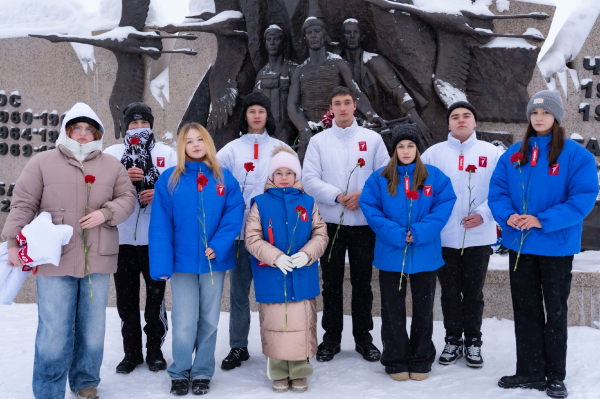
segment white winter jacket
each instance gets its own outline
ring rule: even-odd
[[[390,159],[385,145],[380,135],[373,131],[359,127],[355,119],[350,127],[343,129],[337,126],[334,118],[331,128],[317,134],[310,140],[304,161],[302,177],[305,192],[315,198],[323,219],[327,223],[339,223],[339,219],[343,206],[336,201],[337,196],[345,192],[350,174],[360,158],[365,159],[365,166],[356,169],[349,180],[348,194],[362,189],[366,181],[374,171],[387,165]],[[346,210],[343,224],[347,226],[362,226],[368,224],[361,210],[352,211]]]
[[[244,234],[245,222],[250,210],[250,200],[254,197],[264,193],[264,188],[267,181],[268,168],[274,149],[281,145],[287,145],[281,141],[269,136],[266,130],[261,134],[254,134],[248,133],[243,135],[239,138],[230,142],[221,149],[217,154],[217,158],[221,166],[229,170],[239,183],[242,190],[245,203],[244,222],[240,234],[237,239],[244,240]],[[254,171],[249,172],[246,179],[246,171],[243,164],[251,161],[254,165]],[[255,159],[254,144],[258,144],[258,159]]]
[[[137,246],[148,245],[148,233],[151,215],[152,203],[140,211],[137,229],[136,240],[134,237],[136,222],[139,210],[140,210],[139,201],[136,200],[136,205],[135,210],[126,221],[118,225],[119,237],[119,245],[135,245]],[[152,160],[161,175],[166,170],[177,165],[177,154],[175,150],[168,146],[159,142],[155,142],[155,146],[151,151]],[[114,156],[120,161],[122,159],[125,149],[125,144],[117,144],[107,148],[104,153]]]
[[[451,179],[453,188],[457,198],[451,215],[441,234],[442,246],[457,249],[462,248],[463,236],[465,230],[461,223],[462,219],[468,215],[469,207],[469,174],[466,170],[468,165],[473,165],[477,167],[476,172],[471,174],[471,185],[472,189],[471,200],[474,200],[471,213],[479,213],[483,219],[483,224],[466,232],[465,247],[491,245],[497,241],[496,223],[488,206],[488,195],[490,180],[501,153],[497,147],[490,143],[478,140],[475,131],[463,144],[449,133],[447,142],[441,142],[427,149],[421,157],[423,163],[432,165],[438,168]],[[459,170],[459,156],[464,155],[463,170]]]

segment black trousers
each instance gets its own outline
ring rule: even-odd
[[[510,250],[509,255],[511,293],[514,313],[517,354],[517,375],[531,378],[540,381],[545,378],[564,381],[566,374],[567,334],[567,302],[571,288],[573,256],[556,257],[521,254],[515,272],[514,268],[517,252]]]
[[[410,274],[410,282],[412,302],[412,320],[410,338],[407,333],[406,326],[406,295],[408,275],[405,274],[402,280],[402,290],[399,289],[401,273],[395,272],[379,271],[379,279],[382,306],[381,310],[382,320],[381,334],[383,345],[381,362],[385,367],[386,373],[391,374],[403,372],[428,373],[435,358],[436,352],[432,339],[433,329],[433,308],[436,284],[436,271]]]
[[[140,272],[144,276],[146,287],[146,304],[144,315],[146,323],[144,330],[147,337],[146,347],[148,352],[157,351],[161,348],[168,331],[168,323],[164,300],[166,282],[152,280],[149,273],[149,267],[148,246],[119,245],[118,269],[114,276],[116,295],[117,309],[122,322],[123,345],[125,354],[137,356],[142,355],[142,332],[141,328],[139,296],[140,288]]]
[[[325,331],[323,340],[327,342],[340,343],[342,338],[343,322],[343,288],[345,265],[345,254],[348,249],[352,293],[351,306],[352,312],[353,335],[356,343],[373,342],[370,332],[373,328],[372,311],[373,295],[371,286],[375,241],[375,234],[369,226],[341,226],[333,248],[330,262],[328,258],[334,236],[338,225],[327,223],[329,242],[326,250],[320,261],[323,281],[323,297],[324,307],[322,321],[322,326]]]
[[[466,340],[470,342],[474,339],[481,343],[481,328],[484,305],[483,290],[490,257],[492,250],[490,245],[465,248],[461,257],[461,249],[442,247],[442,254],[445,264],[437,273],[441,288],[441,303],[444,319],[444,325],[446,332],[446,340],[455,341],[465,336]]]

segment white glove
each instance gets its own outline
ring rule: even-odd
[[[280,255],[275,262],[275,266],[277,266],[286,276],[288,271],[291,272],[294,266],[293,266],[292,262],[292,258],[286,255]]]
[[[299,252],[291,256],[293,267],[298,268],[302,267],[306,265],[307,265],[310,260],[309,256],[305,253],[303,252]]]

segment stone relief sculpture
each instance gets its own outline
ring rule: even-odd
[[[29,35],[31,36],[45,39],[54,43],[63,42],[76,42],[104,48],[113,52],[117,58],[118,68],[116,78],[111,96],[109,100],[109,105],[115,128],[115,138],[125,137],[126,127],[121,125],[124,110],[130,103],[142,101],[142,95],[145,77],[143,61],[141,55],[145,54],[157,60],[164,53],[175,53],[191,55],[196,55],[196,51],[182,50],[162,51],[162,39],[179,39],[194,40],[198,37],[192,35],[170,36],[162,36],[157,32],[141,32],[144,27],[150,3],[150,0],[122,0],[122,16],[118,27],[100,35],[87,37],[64,35]]]
[[[410,122],[418,124],[426,145],[433,145],[433,138],[428,127],[421,119],[415,108],[415,102],[402,84],[399,74],[385,58],[375,53],[369,52],[361,48],[361,42],[364,37],[360,27],[359,21],[352,17],[343,22],[342,34],[342,41],[343,47],[339,52],[352,70],[354,80],[370,100],[375,111],[386,120],[394,120],[408,115]]]
[[[286,35],[282,28],[275,24],[268,27],[265,31],[264,36],[265,46],[269,57],[268,62],[257,74],[254,92],[259,92],[270,98],[271,104],[271,110],[275,118],[277,128],[275,137],[291,145],[294,141],[297,135],[296,129],[289,118],[287,106],[291,79],[298,65],[289,59],[284,58],[284,48],[286,41]]]
[[[329,109],[329,95],[336,86],[346,86],[355,93],[357,100],[357,109],[368,122],[378,121],[383,127],[384,122],[374,111],[366,95],[362,93],[353,79],[352,72],[348,64],[339,56],[326,50],[326,45],[331,42],[324,22],[315,17],[309,17],[303,25],[302,32],[309,50],[309,57],[296,70],[292,78],[288,103],[288,112],[292,121],[300,133],[300,146],[298,153],[302,161],[312,134],[308,121],[318,122]]]

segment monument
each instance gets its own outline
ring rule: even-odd
[[[545,0],[520,1],[458,0],[214,0],[214,8],[205,10],[206,0],[190,0],[190,16],[180,23],[161,26],[147,23],[149,0],[124,1],[120,18],[109,30],[96,31],[89,35],[48,31],[0,40],[0,228],[9,210],[14,184],[27,161],[41,151],[51,150],[58,136],[62,114],[78,101],[89,103],[106,126],[105,147],[123,139],[122,110],[130,101],[144,101],[152,107],[155,116],[154,129],[157,139],[173,146],[179,126],[193,120],[207,127],[219,148],[239,136],[238,121],[243,97],[256,90],[270,97],[277,122],[276,136],[302,152],[315,132],[309,127],[327,112],[329,90],[341,83],[357,93],[359,122],[381,133],[385,139],[391,125],[409,121],[419,124],[424,140],[430,145],[447,137],[446,110],[451,103],[465,98],[476,106],[479,112],[478,136],[504,147],[521,139],[526,127],[525,108],[530,95],[549,87],[563,90],[566,107],[565,124],[568,135],[578,140],[600,159],[596,123],[600,123],[599,64],[600,23],[596,14],[572,59],[564,60],[564,69],[549,72],[537,66],[540,47],[548,33],[556,9]],[[585,222],[584,249],[600,249],[600,210],[597,206]],[[599,8],[594,0],[581,0],[590,4],[589,10]]]

